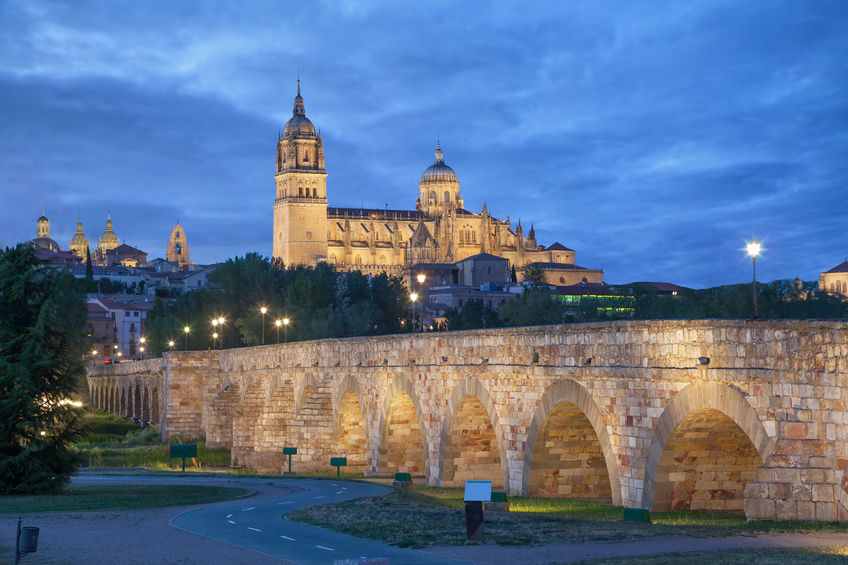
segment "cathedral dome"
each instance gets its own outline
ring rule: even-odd
[[[98,243],[98,248],[104,252],[118,247],[120,243],[116,235],[113,230],[113,225],[110,217],[107,215],[106,229],[103,234]]]
[[[423,173],[421,179],[421,184],[442,183],[448,182],[457,183],[458,179],[455,171],[444,163],[443,153],[438,144],[437,146],[434,164],[428,167]]]
[[[315,137],[315,128],[311,121],[305,115],[305,110],[303,100],[300,91],[300,82],[298,79],[298,87],[297,94],[294,101],[293,116],[285,125],[283,132],[283,137]]]
[[[81,220],[77,222],[76,231],[69,244],[69,249],[80,257],[85,257],[85,251],[89,245],[86,237],[83,232],[83,226]]]

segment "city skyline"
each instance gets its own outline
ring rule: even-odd
[[[174,223],[182,222],[195,263],[211,263],[253,251],[271,256],[274,152],[278,132],[289,117],[299,74],[308,117],[321,129],[325,145],[328,199],[331,206],[408,209],[414,206],[420,174],[431,162],[437,139],[460,182],[467,209],[478,213],[485,202],[491,213],[534,228],[542,245],[560,242],[576,251],[579,266],[604,269],[608,283],[659,279],[696,288],[749,281],[751,267],[743,246],[753,237],[765,243],[756,267],[760,281],[796,277],[811,280],[843,260],[848,247],[845,235],[846,73],[838,58],[848,47],[843,29],[847,10],[838,4],[755,3],[747,6],[708,1],[648,11],[622,3],[545,7],[545,14],[495,3],[485,13],[444,3],[398,10],[379,4],[285,10],[275,3],[252,3],[237,9],[225,3],[173,8],[164,3],[113,11],[85,3],[71,7],[45,2],[12,2],[0,7],[0,98],[3,102],[0,246],[35,238],[35,222],[43,208],[51,222],[51,236],[66,249],[80,214],[90,243],[97,242],[109,212],[120,240],[162,258]]]

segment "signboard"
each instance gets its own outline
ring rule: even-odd
[[[297,454],[297,448],[295,447],[284,447],[283,450],[283,454],[286,455],[293,455]]]
[[[193,458],[197,457],[197,444],[170,444],[170,458]]]
[[[346,457],[333,457],[330,462],[331,466],[336,466],[338,467],[347,465],[347,461]]]
[[[491,501],[492,485],[492,481],[481,481],[469,480],[465,482],[464,501],[469,502],[473,501],[486,502]]]

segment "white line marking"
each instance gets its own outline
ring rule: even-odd
[[[255,528],[251,527],[246,527],[246,529],[258,532],[260,532],[263,530]]]
[[[234,521],[230,520],[228,520],[228,524],[229,523],[234,525],[235,523]]]
[[[241,510],[242,512],[246,511],[249,511],[255,509],[255,507],[251,507],[247,508]]]
[[[339,494],[342,494],[344,491],[343,490],[341,491],[336,492],[337,496]]]
[[[329,551],[334,551],[334,549],[319,545],[317,545],[314,547]]]
[[[339,485],[337,484],[331,484],[331,486],[333,486],[337,487]]]
[[[318,499],[325,498],[325,497],[323,494],[322,496],[318,496],[314,497],[314,499]]]
[[[232,514],[229,514],[225,517],[230,518],[232,517]]]
[[[284,501],[286,502],[282,502],[276,503],[279,505],[289,504],[293,504],[293,501]]]
[[[296,541],[295,538],[293,538],[286,536],[282,535],[278,537],[292,541]]]

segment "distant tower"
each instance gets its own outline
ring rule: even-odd
[[[37,221],[37,237],[31,242],[38,248],[53,251],[58,251],[62,249],[55,241],[50,238],[50,223],[42,209],[42,214]]]
[[[187,238],[184,230],[178,222],[172,230],[170,237],[169,244],[166,253],[166,257],[169,262],[177,263],[180,268],[185,268],[190,264],[189,253],[189,248],[187,242]]]
[[[460,184],[454,170],[445,164],[443,153],[438,143],[435,153],[434,164],[428,167],[423,173],[419,185],[419,200],[418,209],[426,213],[427,217],[432,217],[453,211],[457,208],[464,208],[464,203],[460,193]]]
[[[86,250],[90,247],[87,239],[83,232],[83,225],[80,218],[78,221],[76,228],[76,232],[72,238],[69,245],[69,250],[81,258],[85,259],[86,255]]]
[[[285,265],[298,264],[313,264],[328,257],[326,175],[322,138],[306,115],[298,81],[297,95],[294,100],[293,116],[286,124],[278,139],[276,155],[276,195],[273,218],[273,258],[282,260]]]
[[[105,257],[106,252],[119,246],[120,244],[119,240],[113,230],[113,226],[110,215],[107,215],[106,227],[103,234],[98,242],[98,251],[101,257]]]

